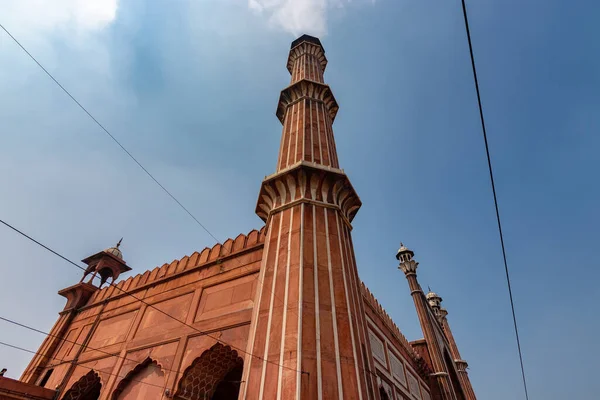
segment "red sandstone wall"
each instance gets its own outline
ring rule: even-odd
[[[147,361],[141,371],[135,371],[135,381],[125,387],[118,398],[160,398],[165,389],[175,390],[185,368],[219,340],[237,349],[240,357],[244,356],[263,245],[262,232],[254,231],[215,247],[119,282],[117,286],[192,327],[187,326],[169,317],[112,287],[105,288],[97,292],[74,319],[67,331],[66,340],[60,344],[42,374],[52,368],[53,372],[45,387],[53,389],[60,384],[88,334],[93,329],[87,348],[79,356],[78,365],[68,379],[67,389],[92,369],[98,373],[102,384],[101,399],[107,399],[120,382],[139,365]],[[210,337],[200,332],[209,332]]]
[[[414,400],[430,400],[431,396],[429,386],[423,378],[426,378],[423,369],[423,361],[420,360],[420,356],[415,352],[394,323],[367,288],[362,284],[362,291],[368,328],[372,354],[374,361],[379,384],[388,392],[390,399],[401,400],[409,399]]]

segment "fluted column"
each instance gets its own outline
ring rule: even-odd
[[[351,222],[361,204],[346,175],[339,169],[331,125],[338,108],[328,86],[322,83],[322,76],[326,63],[323,49],[318,39],[305,35],[293,43],[287,66],[292,76],[292,85],[282,92],[277,113],[283,125],[277,172],[263,180],[255,212],[266,222],[267,229],[258,289],[248,345],[244,371],[239,399],[370,399],[372,394],[367,394],[367,379],[371,379],[369,361],[364,358],[370,352],[360,294],[360,288],[351,238]]]
[[[332,125],[338,110],[338,106],[329,86],[323,83],[323,75],[327,62],[323,48],[318,40],[305,35],[293,43],[288,60],[288,69],[292,76],[290,85],[281,92],[276,114],[283,125],[283,131],[277,166],[277,172],[301,161],[305,161],[335,168],[339,168],[339,164],[333,134]]]

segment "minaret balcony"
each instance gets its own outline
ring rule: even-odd
[[[339,106],[329,86],[325,84],[306,79],[303,79],[294,83],[283,90],[281,92],[276,113],[276,115],[282,124],[284,123],[287,108],[292,105],[301,100],[307,98],[311,100],[324,103],[330,117],[332,124],[336,116]]]
[[[266,223],[272,214],[300,203],[307,203],[339,210],[343,219],[349,226],[362,204],[358,195],[343,170],[305,161],[301,161],[281,171],[265,178],[262,184],[257,203],[256,213]]]

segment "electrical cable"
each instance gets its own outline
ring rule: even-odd
[[[498,228],[503,258],[505,272],[511,307],[513,321],[519,357],[525,396],[527,400],[529,399],[528,395],[525,372],[519,336],[516,316],[511,285],[503,235],[499,210],[495,186],[491,160],[483,111],[477,74],[472,43],[471,38],[466,7],[465,0],[461,0],[466,33],[468,41],[471,62],[478,104],[479,111],[486,154],[495,209]]]
[[[202,331],[187,323],[165,312],[137,297],[131,293],[120,288],[113,283],[109,283],[110,286],[113,286],[120,291],[125,294],[168,317],[186,326],[203,335],[205,335],[220,343],[227,345],[243,353],[260,360],[295,372],[299,372],[306,374],[307,372],[286,366],[257,355],[250,353],[245,350],[224,341],[211,335],[207,331]],[[47,250],[81,270],[85,271],[87,270],[76,263],[45,245],[36,240],[3,220],[0,219],[0,222],[9,228],[23,236]]]
[[[4,342],[0,340],[0,345],[18,350],[36,355],[42,355],[41,353],[21,347]],[[137,380],[133,379],[129,379],[129,382],[135,382],[148,385],[160,388],[164,390],[167,387]],[[114,376],[118,378],[127,379],[129,373],[124,376],[104,371],[102,371],[102,374],[106,374],[110,376]],[[101,373],[100,372],[90,367],[79,364],[77,366],[93,371],[97,374]],[[57,359],[63,362],[68,362],[68,361]]]

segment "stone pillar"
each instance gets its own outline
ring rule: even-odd
[[[371,354],[367,338],[366,325],[351,237],[351,222],[361,203],[346,175],[338,167],[337,155],[331,126],[338,107],[328,86],[322,83],[326,61],[323,48],[318,39],[305,35],[293,42],[287,66],[292,76],[292,85],[282,91],[277,112],[283,127],[277,172],[263,180],[256,211],[266,223],[266,238],[245,363],[239,399],[373,399],[373,393],[367,393],[367,379],[372,379],[372,360],[365,360],[365,354]]]
[[[399,268],[405,275],[409,285],[417,313],[431,360],[433,370],[433,374],[439,386],[440,400],[458,400],[449,375],[449,369],[444,359],[444,349],[435,327],[436,322],[430,313],[427,300],[418,282],[416,271],[419,263],[413,259],[414,253],[402,244],[396,256],[400,263]]]

